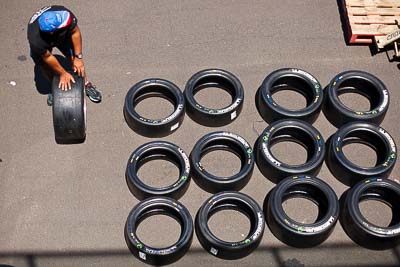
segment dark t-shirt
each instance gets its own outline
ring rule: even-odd
[[[73,13],[68,9],[63,6],[56,5],[44,7],[35,13],[30,20],[28,26],[28,30],[27,35],[32,54],[33,53],[43,55],[47,50],[51,51],[52,48],[59,46],[65,42],[67,38],[71,37],[71,31],[76,27],[77,23],[77,19]],[[61,11],[64,10],[70,12],[72,19],[71,24],[57,31],[52,34],[41,32],[40,29],[38,19],[44,12],[49,11]]]

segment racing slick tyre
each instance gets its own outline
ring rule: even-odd
[[[191,245],[193,236],[193,223],[192,218],[188,210],[179,202],[171,198],[165,197],[152,197],[140,202],[133,208],[128,217],[125,225],[124,232],[126,242],[129,249],[134,256],[143,262],[148,264],[157,266],[170,264],[182,258],[189,249]],[[157,248],[151,247],[143,243],[138,237],[136,232],[140,223],[148,217],[160,214],[168,216],[176,220],[181,225],[181,233],[177,242],[164,248]]]
[[[53,105],[52,103],[53,123],[56,143],[61,144],[66,144],[81,143],[85,141],[86,137],[86,104],[83,78],[73,73],[72,74],[76,83],[71,83],[71,90],[62,91],[59,87],[59,76],[54,76],[52,84]]]
[[[153,79],[146,79],[139,82],[130,88],[125,98],[124,110],[124,116],[127,123],[130,128],[137,133],[146,137],[164,137],[176,131],[181,125],[184,118],[185,110],[185,103],[183,95],[179,88],[176,85],[169,81],[161,79],[151,78]],[[156,97],[165,99],[174,105],[174,110],[171,114],[164,118],[154,119],[145,118],[136,112],[135,108],[140,101],[151,97]]]
[[[190,180],[190,163],[187,155],[181,148],[171,143],[164,141],[154,141],[142,145],[135,150],[131,155],[127,164],[125,175],[128,186],[133,195],[140,200],[154,196],[164,196],[179,199],[185,193],[189,186]],[[156,160],[159,159],[169,161],[179,168],[179,177],[173,184],[160,188],[153,187],[146,184],[138,177],[138,170],[146,163],[152,160]]]
[[[272,123],[266,128],[257,140],[254,146],[256,158],[256,163],[261,173],[267,178],[274,183],[278,183],[286,177],[298,174],[302,174],[317,175],[319,172],[324,160],[325,154],[325,144],[321,133],[309,123],[295,119],[284,119]],[[271,149],[274,144],[285,141],[291,141],[299,144],[307,150],[307,158],[305,163],[297,165],[290,165],[280,161],[272,154]]]
[[[197,238],[204,249],[211,254],[221,259],[232,260],[243,258],[250,254],[257,248],[261,241],[263,236],[265,225],[264,216],[262,210],[256,202],[251,198],[243,193],[230,191],[226,191],[215,194],[205,201],[196,214],[195,223],[195,227]],[[221,210],[236,210],[247,216],[250,221],[250,230],[248,234],[243,240],[236,242],[230,242],[222,240],[215,236],[211,231],[208,225],[208,221],[212,215]]]
[[[400,244],[400,185],[392,180],[381,178],[368,178],[358,183],[353,187],[347,190],[341,197],[341,207],[340,222],[344,230],[351,239],[360,246],[373,250],[383,250],[393,248]],[[376,200],[387,204],[392,210],[392,219],[389,225],[385,227],[375,225],[367,220],[361,212],[359,205],[361,201]]]
[[[238,191],[242,189],[249,181],[252,175],[254,167],[254,156],[252,148],[245,139],[238,135],[228,132],[221,131],[219,132],[213,132],[204,136],[196,143],[191,152],[190,156],[191,170],[192,176],[196,184],[204,190],[210,193],[214,193],[231,190]],[[201,164],[201,159],[208,153],[217,150],[225,150],[233,153],[240,158],[241,163],[241,167],[239,172],[229,177],[218,177],[208,172]]]
[[[378,177],[385,178],[389,176],[396,162],[397,154],[396,144],[388,132],[379,126],[374,124],[361,122],[356,122],[354,123],[349,123],[341,127],[338,131],[328,138],[327,145],[326,163],[330,171],[339,181],[348,186],[352,186],[362,180],[369,178]],[[353,143],[360,143],[368,146],[375,150],[377,155],[377,160],[375,166],[371,167],[362,167],[350,161],[345,155],[343,151],[344,146]]]
[[[326,183],[318,178],[305,175],[295,175],[282,180],[279,184],[268,193],[264,201],[263,208],[268,226],[275,237],[290,246],[301,248],[306,248],[315,246],[320,244],[328,238],[332,232],[337,222],[339,215],[339,201],[333,189]],[[311,223],[301,223],[289,217],[283,209],[283,202],[292,198],[304,198],[310,200],[318,206],[318,215],[315,222]]]
[[[244,97],[244,89],[239,79],[233,74],[225,70],[217,69],[207,69],[198,72],[191,77],[186,84],[184,94],[187,106],[187,113],[192,120],[202,125],[210,127],[217,127],[226,125],[230,123],[238,117],[242,109]],[[219,109],[208,108],[198,103],[195,98],[195,94],[204,89],[209,88],[210,87],[216,87],[224,90],[231,95],[232,99],[231,103],[229,106]]]
[[[323,111],[325,116],[334,126],[338,128],[347,123],[354,121],[361,121],[379,124],[383,121],[389,106],[389,93],[384,83],[374,75],[363,71],[352,70],[350,71],[342,72],[334,77],[326,88],[325,93]],[[346,106],[339,98],[339,96],[346,93],[357,93],[367,98],[370,103],[370,109],[367,111],[361,111],[353,110]]]
[[[321,110],[323,101],[323,90],[317,79],[309,73],[303,70],[294,68],[283,68],[273,72],[266,77],[256,93],[256,106],[261,116],[266,122],[271,123],[278,120],[291,118],[306,121],[312,124],[317,118]],[[290,91],[288,90],[297,92],[306,98],[306,107],[301,109],[295,110],[288,109],[276,103],[273,98],[273,94],[282,91]]]

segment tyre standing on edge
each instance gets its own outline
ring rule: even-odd
[[[61,144],[66,144],[81,143],[85,141],[86,135],[86,102],[84,94],[84,83],[83,78],[75,74],[72,74],[76,82],[71,85],[71,90],[63,91],[58,88],[59,81],[59,77],[55,76],[52,84],[53,102],[52,108],[53,118],[53,123],[56,143]]]

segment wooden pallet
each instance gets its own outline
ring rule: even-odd
[[[395,24],[395,20],[400,21],[400,0],[342,0],[344,8],[344,13],[347,20],[347,24],[349,33],[349,43],[361,43],[368,44],[373,43],[374,37],[388,34],[398,29],[397,25]]]

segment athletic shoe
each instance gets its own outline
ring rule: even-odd
[[[92,102],[97,103],[101,102],[102,98],[101,92],[97,90],[95,86],[90,82],[87,82],[85,85],[85,90],[86,94]]]
[[[50,94],[48,94],[47,99],[47,104],[48,106],[52,106],[53,102],[53,96],[50,92]]]

